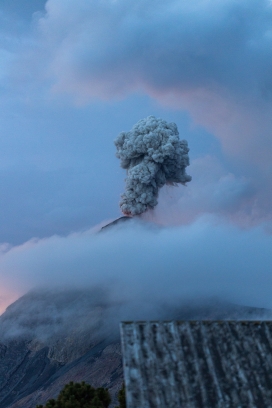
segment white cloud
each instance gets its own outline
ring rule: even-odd
[[[158,205],[154,210],[142,215],[143,219],[152,221],[164,225],[189,224],[204,215],[214,215],[242,226],[253,225],[258,222],[271,220],[271,213],[261,204],[262,192],[262,188],[258,189],[254,184],[254,179],[248,178],[241,176],[239,177],[227,171],[217,158],[212,156],[206,156],[193,160],[188,172],[192,175],[192,182],[183,187],[175,188],[168,186],[162,188],[160,192]],[[253,216],[253,210],[254,204],[259,200],[258,207],[260,210],[259,217]]]
[[[47,239],[30,241],[20,246],[12,248],[0,256],[0,283],[10,290],[24,292],[34,287],[53,289],[60,288],[90,288],[95,287],[108,288],[110,301],[127,302],[137,310],[139,319],[142,311],[164,304],[175,307],[188,300],[194,302],[209,298],[215,298],[249,306],[272,307],[271,294],[272,285],[271,270],[272,265],[271,246],[272,235],[268,235],[260,228],[242,230],[223,224],[217,220],[208,220],[204,218],[190,225],[172,228],[156,228],[150,225],[132,220],[119,227],[97,234],[90,231],[65,237],[54,236]]]

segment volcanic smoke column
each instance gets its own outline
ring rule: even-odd
[[[186,168],[189,164],[189,159],[188,154],[189,150],[187,141],[179,139],[179,135],[177,127],[175,123],[168,123],[162,119],[158,119],[153,116],[150,116],[145,119],[141,120],[133,126],[132,130],[128,132],[121,132],[114,142],[117,149],[116,155],[121,161],[121,167],[127,169],[126,188],[124,193],[121,197],[120,207],[123,213],[131,216],[139,214],[156,207],[159,188],[166,184],[176,185],[177,183],[184,184],[191,180],[191,176],[186,174]]]

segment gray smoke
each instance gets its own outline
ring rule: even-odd
[[[141,120],[134,125],[131,131],[120,133],[114,143],[117,149],[116,155],[121,161],[121,167],[127,169],[126,188],[125,192],[121,197],[120,207],[123,213],[127,215],[135,215],[140,214],[151,208],[154,208],[158,203],[157,199],[159,189],[166,184],[174,185],[178,183],[183,184],[191,180],[191,176],[186,174],[186,168],[189,164],[189,159],[188,154],[189,150],[188,145],[186,140],[180,140],[178,130],[175,123],[168,123],[162,119],[158,119],[153,116]]]

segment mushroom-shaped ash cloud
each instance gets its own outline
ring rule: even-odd
[[[117,150],[116,155],[121,161],[121,167],[127,169],[126,188],[124,193],[121,197],[120,207],[123,213],[131,216],[139,214],[156,207],[159,188],[166,184],[174,185],[178,183],[182,185],[191,180],[191,176],[186,174],[186,168],[189,164],[189,159],[188,154],[189,150],[187,141],[179,139],[179,135],[177,127],[175,123],[168,123],[162,119],[158,119],[153,116],[150,116],[137,122],[129,132],[121,132],[115,141]]]

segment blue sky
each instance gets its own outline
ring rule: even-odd
[[[5,249],[23,244],[33,238],[42,239],[57,235],[65,237],[72,233],[80,233],[106,220],[121,216],[118,204],[124,185],[125,174],[115,156],[114,140],[120,131],[128,131],[140,119],[152,115],[177,123],[181,139],[188,139],[191,164],[187,171],[193,178],[187,187],[163,188],[160,194],[158,207],[151,213],[145,214],[144,218],[169,227],[194,224],[201,217],[213,218],[232,225],[238,230],[265,227],[266,232],[271,230],[271,202],[272,112],[271,108],[272,74],[272,6],[269,0],[169,0],[140,1],[128,0],[35,0],[25,2],[0,0],[0,183],[0,241]]]

